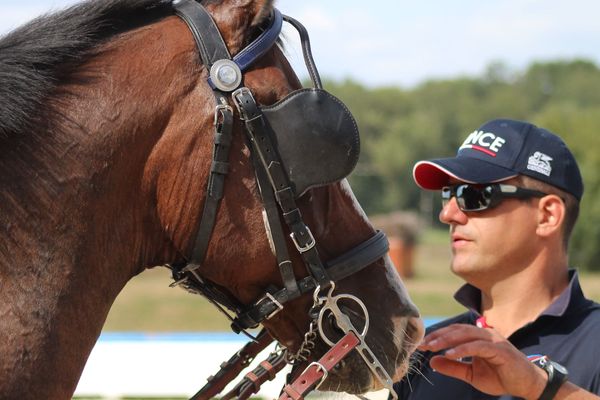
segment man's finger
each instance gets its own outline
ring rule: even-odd
[[[469,383],[471,382],[473,374],[472,373],[472,366],[469,364],[454,360],[449,359],[443,356],[433,356],[430,361],[430,366],[435,370],[442,374],[458,379],[465,381]]]
[[[438,351],[446,348],[453,347],[459,344],[476,340],[482,340],[493,341],[495,332],[491,329],[483,329],[471,325],[461,324],[454,324],[438,330],[426,336],[419,347],[420,350]]]
[[[504,346],[485,340],[475,340],[470,342],[458,345],[445,351],[445,357],[456,360],[468,357],[477,357],[491,364],[501,364],[509,358],[509,354],[506,353],[508,349],[503,348]]]

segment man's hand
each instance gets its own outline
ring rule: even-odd
[[[522,353],[492,328],[480,328],[471,325],[455,324],[436,331],[426,336],[419,349],[436,352],[446,349],[444,356],[434,356],[430,363],[431,367],[443,374],[465,381],[481,391],[493,395],[509,394],[513,396],[529,399],[538,399],[543,391],[547,381],[547,373],[531,363],[526,356]],[[472,357],[468,363],[460,360],[467,357]]]

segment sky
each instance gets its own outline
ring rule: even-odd
[[[355,0],[274,0],[277,8],[303,23],[309,31],[315,60],[322,77],[338,80],[351,79],[371,87],[388,86],[413,87],[429,79],[451,79],[461,76],[476,76],[482,74],[490,63],[502,62],[513,70],[524,70],[531,62],[561,59],[585,58],[600,65],[600,2],[592,0],[425,0],[418,1],[396,0],[361,1]],[[77,0],[0,0],[0,35],[39,14],[75,3]],[[294,41],[295,35],[286,29],[289,40],[288,54],[299,76],[306,77],[300,46]]]

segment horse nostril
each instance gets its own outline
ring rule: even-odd
[[[411,317],[418,318],[420,317],[420,313],[417,307],[412,302],[408,302],[410,303],[406,305],[406,316]]]

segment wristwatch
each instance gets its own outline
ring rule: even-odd
[[[539,400],[552,400],[562,385],[568,378],[568,372],[565,367],[551,360],[546,356],[542,356],[533,361],[532,362],[541,368],[545,370],[548,375],[548,380]]]

